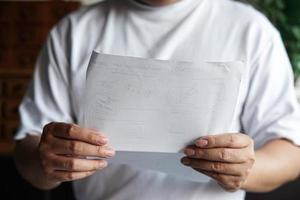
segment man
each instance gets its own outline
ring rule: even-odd
[[[51,189],[66,181],[72,181],[77,199],[108,199],[112,200],[125,199],[244,199],[244,191],[261,192],[270,191],[289,181],[296,179],[300,171],[300,132],[299,127],[300,113],[293,89],[293,78],[290,64],[278,31],[260,14],[249,6],[228,0],[109,0],[80,10],[63,19],[52,31],[38,59],[33,81],[20,107],[22,125],[16,137],[18,141],[15,154],[16,164],[21,174],[33,185],[42,189]],[[167,60],[192,61],[196,59],[207,61],[227,61],[242,60],[245,64],[246,77],[241,89],[232,133],[216,133],[217,135],[200,137],[195,144],[185,149],[186,156],[180,161],[185,165],[212,178],[211,182],[203,183],[190,182],[152,171],[142,171],[126,165],[107,165],[106,160],[86,160],[84,156],[112,157],[115,153],[104,133],[80,127],[76,125],[82,101],[86,69],[91,54],[94,49],[101,53]]]

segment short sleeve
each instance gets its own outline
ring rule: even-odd
[[[50,33],[47,40],[42,49],[37,60],[33,79],[23,99],[19,108],[20,122],[20,127],[15,137],[16,141],[22,139],[28,134],[41,134],[44,125],[52,121],[69,122],[73,122],[72,109],[70,103],[69,77],[68,70],[69,65],[65,51],[64,40],[61,33],[62,29],[55,28]],[[62,27],[64,24],[61,24]]]
[[[255,60],[253,62],[251,68],[248,92],[245,101],[241,118],[243,131],[254,139],[256,148],[260,147],[270,140],[279,138],[283,138],[292,141],[295,145],[300,145],[300,116],[299,105],[295,93],[293,75],[291,65],[280,35],[277,31],[266,44]]]

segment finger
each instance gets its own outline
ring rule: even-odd
[[[248,150],[247,148],[239,149],[221,148],[205,149],[198,148],[194,146],[190,146],[184,150],[184,152],[188,157],[193,158],[202,159],[212,161],[216,161],[234,163],[241,163],[246,162],[249,158]]]
[[[62,138],[78,140],[92,144],[98,145],[102,145],[107,144],[108,140],[104,135],[94,130],[86,129],[74,124],[60,123],[53,123],[52,128],[52,132],[54,136]]]
[[[205,136],[200,138],[195,141],[195,145],[201,148],[219,148],[223,147],[232,148],[243,148],[249,146],[252,141],[249,136],[246,135],[241,133],[228,133],[230,134],[215,135],[211,135]]]
[[[81,179],[91,175],[96,172],[94,171],[78,172],[71,172],[61,171],[57,170],[57,171],[52,172],[51,176],[57,180],[57,181],[62,182],[71,181]]]
[[[199,169],[197,168],[192,168],[195,170],[208,176],[212,178],[212,176],[213,172],[208,171]]]
[[[103,160],[92,160],[76,158],[64,156],[60,156],[54,155],[49,161],[49,165],[51,165],[54,170],[58,170],[76,172],[81,172],[92,171],[105,168],[107,165],[107,161]]]
[[[67,154],[81,156],[94,156],[98,157],[107,158],[114,156],[115,152],[112,148],[108,146],[104,146],[94,145],[80,141],[63,139],[59,138],[53,138],[53,144],[51,145],[54,152],[54,153],[59,154]]]
[[[234,192],[240,189],[243,183],[243,180],[238,176],[228,175],[211,172],[203,170],[195,169],[195,170],[208,176],[212,178],[217,181],[220,186],[226,190],[230,192]]]
[[[219,173],[228,175],[241,176],[246,175],[248,172],[248,166],[246,165],[241,164],[237,164],[218,162],[214,162],[203,160],[197,159],[193,159],[186,157],[185,156],[182,160],[182,163],[187,166],[189,166],[193,168],[198,170],[202,170],[210,172]]]

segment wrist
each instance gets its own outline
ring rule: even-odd
[[[267,164],[266,166],[266,160],[268,160],[268,155],[262,149],[258,149],[260,150],[255,151],[255,161],[251,170],[247,178],[241,188],[243,190],[250,192],[268,192],[273,190],[274,188],[274,184],[269,181],[264,180],[267,179],[265,171],[268,166]]]

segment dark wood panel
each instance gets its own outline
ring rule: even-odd
[[[0,27],[1,25],[0,34],[0,45],[1,47],[6,46],[8,46],[12,44],[14,40],[15,37],[14,36],[15,32],[14,34],[14,25],[13,23],[8,21],[4,22],[1,22],[0,20]]]
[[[39,45],[43,43],[44,43],[49,31],[52,27],[52,26],[48,24],[38,23],[25,23],[27,24],[19,23],[15,23],[14,32],[15,39],[12,43],[13,46],[17,46],[20,47],[26,45],[31,45],[29,46],[35,45]]]
[[[36,46],[28,46],[26,47],[28,48],[24,47],[15,48],[13,53],[12,55],[17,58],[13,60],[11,67],[13,67],[21,69],[33,69],[35,65],[36,60],[39,52],[40,48]]]
[[[0,96],[1,98],[4,92],[3,91],[3,80],[0,79]],[[1,112],[1,106],[0,108],[0,114]]]
[[[13,145],[13,137],[18,128],[19,124],[18,108],[22,98],[26,90],[34,69],[35,63],[39,52],[50,30],[63,16],[79,7],[81,5],[77,2],[49,1],[18,1],[0,1],[0,32],[0,145],[0,152],[11,153]]]
[[[0,22],[0,26],[5,28],[0,28],[0,46],[8,48],[9,47],[20,47],[30,45],[30,46],[34,45],[39,46],[44,42],[48,34],[49,30],[53,27],[53,23],[47,23],[37,22],[33,23],[11,22]]]
[[[3,131],[2,127],[3,119],[3,108],[2,110],[3,106],[3,99],[1,96],[0,101],[0,125],[1,123],[0,131]]]
[[[34,68],[37,57],[40,50],[40,46],[36,45],[32,46],[33,45],[26,45],[28,46],[16,47],[10,47],[4,48],[0,50],[1,55],[0,66],[0,70],[4,71],[4,74],[7,69],[7,72],[11,70],[13,70],[13,68],[18,69],[25,69],[32,71],[33,67]]]
[[[2,102],[2,111],[3,115],[2,115],[4,119],[15,120],[17,121],[19,119],[18,110],[19,105],[21,101],[21,98],[18,98],[14,99],[3,99]]]
[[[26,91],[30,80],[29,78],[13,78],[9,79],[3,79],[2,81],[2,85],[3,89],[2,96],[5,98],[14,98],[12,97],[18,98],[22,98]]]
[[[4,120],[3,127],[3,139],[9,141],[13,141],[13,137],[14,137],[19,128],[19,122],[17,121],[12,121],[6,120],[5,122]]]
[[[49,23],[54,24],[66,14],[78,8],[80,3],[76,2],[50,1],[32,1],[34,2],[26,1],[1,1],[0,10],[0,22],[5,22],[9,21],[26,23],[27,22],[36,22]]]

